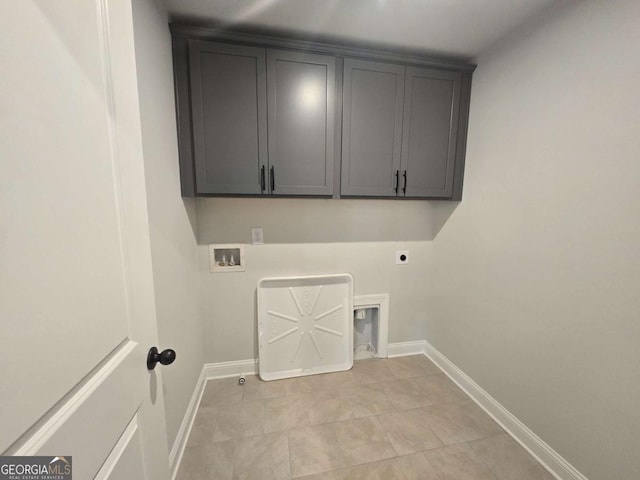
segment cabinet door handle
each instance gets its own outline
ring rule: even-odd
[[[395,175],[395,192],[397,195],[399,188],[399,170],[396,170]]]
[[[408,171],[404,170],[403,175],[403,193],[407,194],[406,193],[407,181],[407,172]]]
[[[263,165],[261,166],[260,183],[261,187],[261,191],[265,191],[266,187],[265,180],[265,166]]]
[[[271,190],[272,192],[275,191],[275,175],[274,166],[271,166],[270,171],[270,176]]]

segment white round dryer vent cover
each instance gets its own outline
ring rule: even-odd
[[[259,280],[257,290],[259,350],[259,374],[263,381],[314,374],[348,370],[353,366],[353,277],[348,274],[271,278]]]

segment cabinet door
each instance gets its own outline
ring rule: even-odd
[[[459,72],[442,71],[424,68],[407,67],[403,131],[401,194],[408,197],[427,197],[448,198],[452,196],[455,155],[459,109],[461,76]]]
[[[344,60],[343,127],[341,194],[359,196],[397,196],[397,173],[400,168],[402,119],[404,87],[404,66],[379,62],[350,59]]]
[[[266,76],[265,50],[261,48],[222,44],[190,40],[189,45],[195,170],[197,194],[259,194],[263,193],[262,168],[266,169],[267,157]]]
[[[268,113],[269,189],[273,195],[331,195],[333,191],[335,81],[335,57],[287,51],[269,50],[267,56]]]

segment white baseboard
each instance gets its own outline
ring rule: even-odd
[[[421,354],[425,353],[426,340],[420,340],[418,341],[412,341],[406,342],[392,343],[388,344],[387,352],[389,358],[403,356]]]
[[[172,447],[169,455],[169,459],[171,479],[175,480],[189,436],[195,419],[206,384],[205,368],[203,368],[196,384],[191,398]]]
[[[497,401],[433,346],[424,341],[424,354],[435,364],[493,419],[512,437],[558,480],[588,480],[582,474]]]
[[[232,377],[242,375],[240,374],[252,375],[258,373],[258,359],[249,359],[245,360],[205,364],[203,370],[207,380],[211,379]]]

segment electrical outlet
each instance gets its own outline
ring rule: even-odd
[[[396,251],[396,256],[395,254],[396,262],[394,262],[398,265],[402,265],[410,263],[409,262],[409,251]]]
[[[251,229],[252,244],[256,245],[260,245],[264,244],[263,228],[261,227],[256,227]]]

